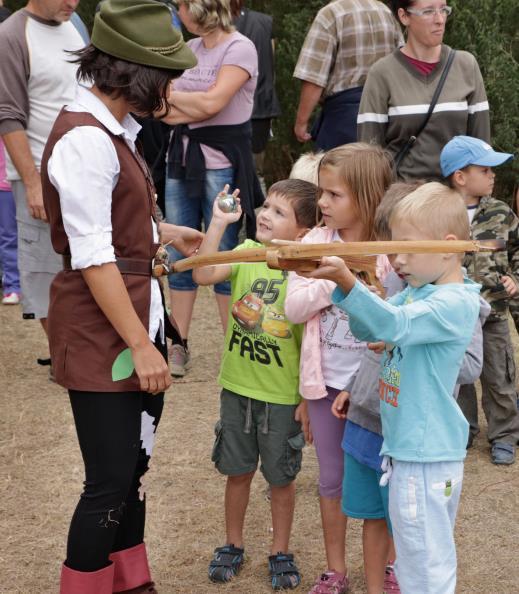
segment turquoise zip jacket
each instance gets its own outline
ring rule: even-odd
[[[409,287],[386,302],[371,292],[358,281],[347,295],[338,286],[332,295],[332,302],[349,313],[350,329],[358,339],[371,342],[384,340],[387,352],[382,356],[379,385],[383,441],[381,453],[402,461],[419,462],[457,461],[465,459],[468,434],[468,423],[452,395],[463,357],[474,331],[480,308],[479,291],[481,286],[467,279],[463,284],[425,285],[419,288]]]

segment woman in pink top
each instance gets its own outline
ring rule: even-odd
[[[168,154],[168,174],[165,196],[167,222],[199,229],[210,224],[214,199],[226,183],[233,189],[239,186],[242,207],[246,215],[248,236],[254,236],[254,207],[259,205],[263,198],[254,170],[252,154],[250,120],[258,73],[257,53],[253,43],[234,29],[229,0],[180,0],[178,11],[179,16],[188,31],[199,36],[187,43],[198,59],[198,64],[174,82],[170,96],[171,111],[164,121],[174,126]],[[189,360],[187,340],[197,288],[190,272],[170,275],[171,302],[184,344],[174,345],[170,354],[172,375],[183,376]],[[223,327],[227,324],[230,289],[227,282],[215,285],[216,298]],[[237,245],[240,222],[228,227],[219,249],[232,249]],[[172,255],[176,260],[181,256],[172,249]]]
[[[20,286],[19,273],[17,263],[17,230],[15,205],[10,185],[6,179],[5,157],[4,146],[0,138],[0,268],[2,277],[3,293],[2,303],[6,305],[18,304],[20,301]]]

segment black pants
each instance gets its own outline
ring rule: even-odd
[[[152,395],[142,392],[109,393],[70,391],[69,394],[79,442],[85,466],[85,476],[84,489],[71,521],[68,538],[66,566],[79,571],[95,571],[108,566],[110,553],[130,548],[143,542],[145,519],[145,496],[139,493],[142,477],[148,469],[153,439],[163,410],[164,394]]]
[[[252,133],[252,150],[253,154],[262,153],[266,148],[271,132],[271,118],[266,118],[262,119],[251,119]]]
[[[316,150],[326,151],[341,145],[356,142],[357,138],[357,119],[363,87],[355,87],[335,94],[326,98],[317,119],[313,125],[311,132]]]

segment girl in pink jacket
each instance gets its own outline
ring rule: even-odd
[[[321,514],[328,568],[317,580],[309,594],[343,594],[349,588],[345,560],[346,517],[341,511],[341,501],[344,457],[341,445],[345,422],[332,414],[331,407],[337,395],[348,383],[357,370],[366,346],[351,334],[346,313],[331,304],[331,295],[336,285],[331,281],[302,278],[295,273],[290,273],[285,304],[286,315],[293,323],[305,323],[300,364],[300,391],[307,405],[311,432],[315,444],[319,467],[319,486]],[[315,243],[364,241],[373,239],[373,222],[376,209],[382,197],[392,181],[392,171],[389,159],[380,147],[361,143],[353,143],[327,151],[319,164],[319,186],[321,194],[318,204],[321,212],[323,225],[315,228],[303,238],[303,243]],[[391,268],[386,256],[380,256],[377,263],[377,275],[381,281]]]

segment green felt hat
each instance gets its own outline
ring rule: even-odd
[[[95,17],[91,41],[92,45],[111,56],[131,62],[152,67],[174,70],[184,70],[194,67],[197,63],[196,57],[185,43],[181,34],[172,24],[171,13],[165,4],[154,0],[103,0]]]

